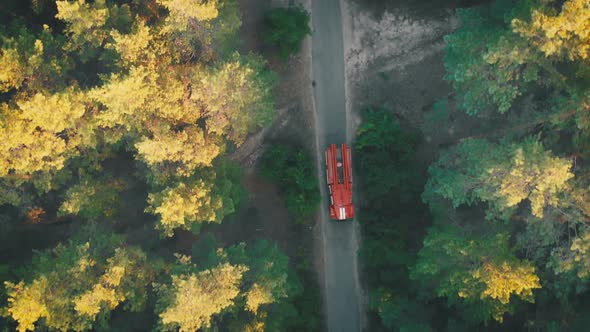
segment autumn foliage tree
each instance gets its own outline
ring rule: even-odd
[[[240,167],[225,155],[239,147],[249,135],[272,121],[274,114],[273,86],[276,79],[263,58],[255,54],[239,54],[235,42],[241,22],[236,0],[122,0],[40,0],[31,2],[32,9],[22,9],[28,21],[18,19],[19,11],[6,14],[10,24],[0,27],[0,223],[2,239],[26,233],[24,241],[19,235],[0,245],[3,254],[28,261],[31,248],[36,247],[31,264],[6,270],[0,263],[0,276],[4,283],[0,325],[21,331],[40,330],[80,331],[128,329],[134,318],[154,323],[159,330],[200,330],[221,327],[222,319],[237,330],[258,329],[287,330],[300,315],[291,298],[301,294],[302,286],[291,270],[288,257],[272,242],[260,241],[247,246],[242,243],[225,249],[215,247],[209,266],[206,258],[191,261],[181,254],[177,263],[171,263],[172,248],[157,235],[173,236],[178,228],[197,233],[204,223],[219,223],[236,211],[244,197]],[[299,155],[303,169],[290,170],[315,203],[319,198],[309,156]],[[304,213],[308,212],[307,199],[292,195],[293,205]],[[113,232],[128,232],[128,238]],[[316,320],[307,326],[320,326]]]
[[[528,40],[546,56],[570,61],[583,60],[590,58],[590,35],[587,33],[590,28],[590,13],[588,9],[588,2],[584,0],[570,0],[564,2],[563,7],[558,11],[553,7],[547,4],[541,6],[532,10],[530,21],[514,18],[511,23],[514,31]]]
[[[472,204],[479,201],[490,204],[489,217],[499,216],[513,210],[517,205],[525,200],[529,201],[533,215],[543,217],[545,207],[549,205],[558,206],[560,195],[569,188],[568,181],[574,176],[571,170],[571,161],[563,158],[555,157],[538,142],[530,138],[520,143],[508,143],[494,144],[484,140],[468,140],[443,153],[438,161],[429,168],[429,180],[425,187],[424,198],[427,202],[433,195],[437,194],[452,201],[454,208],[464,204]]]
[[[587,1],[564,1],[562,10],[556,10],[560,5],[555,2],[521,1],[514,2],[499,0],[488,6],[457,10],[462,24],[457,31],[445,37],[447,44],[445,55],[446,79],[451,81],[461,100],[463,109],[472,115],[484,110],[496,110],[501,113],[507,112],[521,96],[529,94],[544,94],[567,95],[576,90],[581,78],[586,81],[589,77],[582,65],[588,57],[587,41],[588,19]]]
[[[66,41],[60,35],[55,35],[49,26],[45,25],[41,31],[35,31],[29,28],[23,22],[15,21],[11,25],[0,28],[0,92],[21,91],[25,88],[35,91],[48,89],[53,91],[65,88],[65,75],[73,66],[72,59],[66,56],[64,49]]]
[[[159,313],[161,325],[160,331],[173,331],[180,330],[193,331],[210,327],[212,318],[234,304],[233,300],[239,295],[239,285],[247,268],[242,265],[233,265],[225,263],[206,270],[184,274],[173,275],[171,284],[158,286],[159,301],[156,307]],[[180,256],[181,264],[189,264],[186,260],[191,258]]]
[[[119,201],[119,193],[125,189],[125,184],[123,180],[107,176],[100,177],[93,174],[93,176],[87,176],[82,178],[78,184],[73,185],[66,191],[64,200],[60,206],[58,212],[60,216],[74,215],[87,220],[96,220],[101,217],[112,217],[117,213],[117,208],[121,205]]]
[[[296,295],[298,289],[298,285],[291,274],[289,264],[289,258],[279,249],[277,245],[265,240],[260,240],[248,245],[242,243],[231,247],[222,252],[217,253],[222,261],[226,259],[234,264],[245,264],[250,268],[244,275],[244,308],[255,315],[260,314],[270,305],[284,301],[290,296]]]
[[[15,241],[24,248],[47,248],[35,251],[31,264],[7,271],[0,265],[3,299],[0,324],[19,331],[42,330],[80,331],[128,329],[135,319],[142,320],[143,327],[174,331],[219,328],[285,330],[303,321],[292,299],[301,294],[303,287],[291,269],[288,258],[273,242],[261,241],[224,248],[215,247],[212,254],[192,259],[178,254],[178,262],[171,262],[172,250],[158,235],[173,236],[178,228],[197,233],[204,223],[219,223],[237,210],[244,197],[240,167],[226,156],[227,151],[238,149],[248,135],[270,123],[274,115],[273,85],[276,79],[261,56],[236,52],[240,16],[236,0],[154,0],[142,1],[38,0],[26,14],[34,23],[10,17],[11,24],[0,28],[0,224],[3,240],[19,232],[28,233],[24,242],[18,236],[1,244],[3,253],[28,260],[29,250],[16,253]],[[317,200],[317,185],[305,179],[313,200]],[[310,174],[310,159],[303,155],[304,175]],[[54,227],[47,237],[42,227]],[[305,326],[320,326],[315,320]],[[114,229],[130,236],[114,234]]]
[[[161,229],[168,235],[174,227],[186,227],[188,221],[220,221],[233,210],[235,196],[222,195],[229,190],[225,177],[215,175],[213,160],[223,154],[228,145],[239,146],[249,133],[269,123],[273,115],[272,87],[274,78],[261,57],[218,50],[223,57],[216,57],[217,46],[226,43],[239,26],[237,8],[233,1],[151,1],[139,4],[115,3],[106,0],[94,1],[56,1],[57,18],[65,24],[64,35],[56,37],[49,26],[36,33],[20,26],[0,31],[2,71],[0,78],[3,91],[17,91],[14,97],[1,105],[0,128],[0,177],[1,202],[27,209],[42,199],[44,192],[63,189],[73,175],[87,173],[77,165],[101,163],[122,146],[147,168],[145,176],[151,187],[148,211],[163,217]],[[74,196],[95,191],[87,180],[79,186],[70,188],[61,209],[61,215],[82,213],[84,208],[74,206]],[[164,207],[183,199],[188,204],[174,212]],[[188,203],[192,194],[209,202]],[[30,185],[40,194],[31,194]],[[87,72],[88,65],[97,72]]]
[[[445,78],[453,84],[453,93],[446,98],[443,113],[440,102],[433,105],[436,112],[422,129],[427,132],[435,130],[440,116],[452,117],[456,107],[481,120],[483,132],[456,141],[441,149],[428,169],[428,179],[421,197],[431,216],[413,218],[409,211],[425,209],[419,203],[400,212],[392,212],[405,190],[406,181],[383,188],[389,181],[375,181],[372,186],[362,189],[365,195],[382,188],[387,198],[381,210],[372,198],[362,221],[380,229],[367,231],[361,251],[367,258],[367,272],[375,281],[370,296],[370,307],[386,329],[426,331],[431,330],[465,331],[480,330],[508,330],[581,331],[587,329],[588,264],[588,222],[590,218],[587,165],[589,128],[588,16],[590,12],[587,1],[497,1],[457,10],[460,26],[445,38]],[[378,163],[380,156],[395,152],[395,145],[379,134],[387,125],[365,123],[360,128],[368,128],[386,144],[377,156],[368,152],[359,158],[364,172],[372,170],[361,162],[366,158],[386,175],[377,178],[393,178],[391,168]],[[356,141],[363,143],[370,135],[363,131]],[[432,219],[432,226],[422,221]],[[402,269],[409,268],[409,277]]]
[[[124,246],[123,238],[90,224],[68,242],[36,255],[23,280],[15,283],[5,282],[8,298],[7,314],[18,323],[17,330],[22,332],[35,329],[36,326],[43,326],[50,329],[84,331],[98,325],[100,320],[104,324],[111,311],[124,304],[129,311],[142,311],[147,299],[147,285],[153,279],[152,269],[148,263],[146,254],[139,248]]]
[[[288,257],[283,254],[275,244],[263,240],[247,245],[242,243],[226,248],[218,248],[215,241],[198,248],[196,254],[206,256],[200,259],[200,266],[193,262],[195,257],[177,255],[178,260],[170,269],[172,276],[165,282],[156,285],[158,300],[156,308],[159,318],[159,329],[165,331],[182,329],[190,331],[218,327],[222,321],[228,321],[230,326],[242,331],[249,326],[258,326],[264,330],[265,326],[272,327],[272,323],[278,321],[276,316],[273,321],[269,316],[273,311],[273,307],[278,306],[286,312],[274,312],[275,315],[288,319],[290,312],[294,310],[288,306],[289,296],[296,296],[301,290],[301,286],[291,273],[288,263]],[[289,324],[278,320],[284,327]]]
[[[479,238],[466,234],[456,227],[447,226],[440,228],[431,228],[424,240],[424,246],[419,252],[416,264],[411,273],[411,277],[433,287],[438,295],[447,297],[451,303],[463,305],[469,313],[465,318],[476,320],[485,321],[491,318],[502,321],[504,313],[512,311],[511,303],[511,296],[518,297],[526,301],[533,302],[533,290],[541,287],[540,280],[535,273],[535,267],[529,262],[521,261],[511,252],[508,241],[508,234],[504,233],[494,234]]]

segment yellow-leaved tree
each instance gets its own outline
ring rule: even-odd
[[[281,319],[281,314],[276,313],[276,308],[280,308],[302,292],[301,286],[291,273],[289,265],[289,259],[274,243],[264,240],[259,240],[249,244],[241,243],[224,249],[218,248],[216,252],[216,263],[227,262],[236,265],[244,265],[248,267],[248,271],[244,273],[244,276],[239,297],[240,309],[255,317],[254,321],[248,322],[241,320],[230,320],[229,324],[236,330],[245,330],[258,326],[262,328],[269,322],[268,328],[272,329],[273,324]]]
[[[35,172],[50,173],[55,172],[62,169],[69,152],[66,141],[49,131],[40,130],[16,111],[4,108],[3,116],[0,120],[0,142],[0,175],[4,176],[19,177],[23,179],[30,179]]]
[[[481,295],[482,298],[488,297],[498,301],[503,304],[509,304],[512,295],[517,296],[528,301],[532,301],[533,297],[532,289],[541,288],[539,277],[535,273],[535,267],[530,264],[511,264],[505,261],[500,263],[494,262],[487,262],[471,273],[476,280],[486,285]]]
[[[40,32],[34,32],[17,22],[12,25],[13,35],[0,33],[0,92],[19,91],[25,86],[29,89],[35,91],[48,89],[52,91],[65,87],[65,81],[62,76],[72,65],[72,59],[66,56],[63,51],[63,42],[54,36],[49,26],[45,25]]]
[[[8,282],[5,283],[9,297],[8,300],[8,312],[12,319],[18,322],[17,331],[24,332],[35,329],[35,324],[40,318],[49,316],[48,307],[44,300],[49,287],[47,278],[43,276],[34,280],[26,286],[23,281],[16,284]]]
[[[545,151],[540,143],[528,140],[521,145],[514,145],[512,152],[512,158],[509,170],[504,168],[504,166],[498,167],[491,165],[487,175],[492,183],[500,181],[497,195],[507,207],[513,207],[526,199],[530,200],[532,214],[542,219],[545,206],[557,206],[559,202],[559,194],[569,189],[568,181],[575,176],[571,171],[571,161],[565,158],[555,157]]]
[[[148,56],[153,55],[153,52],[145,52],[148,47],[153,44],[153,38],[151,28],[142,21],[136,21],[133,26],[131,32],[127,34],[123,34],[116,30],[111,30],[110,35],[113,41],[107,43],[106,47],[115,51],[119,55],[122,67],[129,68],[140,65]]]
[[[223,215],[218,214],[223,203],[222,198],[212,192],[213,188],[213,183],[208,183],[198,179],[187,182],[181,182],[174,187],[170,187],[158,193],[150,193],[148,199],[149,206],[145,211],[159,215],[160,222],[157,227],[167,236],[172,236],[174,228],[191,229],[193,223],[212,222],[220,222]]]
[[[17,283],[5,282],[8,298],[7,314],[18,323],[18,331],[34,330],[36,325],[55,330],[87,331],[97,324],[97,315],[108,317],[109,313],[124,302],[130,311],[142,311],[147,298],[147,286],[153,277],[152,265],[148,264],[146,255],[138,247],[124,246],[121,237],[108,232],[90,223],[77,235],[65,244],[61,244],[53,249],[36,254],[27,272],[28,278]]]
[[[203,1],[199,0],[158,0],[156,1],[168,10],[169,14],[165,21],[163,32],[179,32],[186,31],[189,27],[191,21],[210,21],[218,16],[219,12],[218,8],[219,4],[218,0]]]
[[[202,329],[215,329],[226,325],[230,330],[241,331],[257,328],[264,330],[265,326],[272,329],[280,325],[282,319],[289,319],[291,311],[279,313],[285,305],[289,308],[291,299],[301,294],[302,290],[300,283],[291,273],[289,265],[289,258],[273,243],[264,240],[260,240],[248,245],[242,243],[226,248],[218,248],[215,239],[209,238],[197,245],[198,250],[193,249],[194,257],[177,254],[178,262],[170,267],[171,280],[156,286],[158,296],[156,311],[160,318],[159,330],[168,331],[196,331]],[[223,315],[228,310],[232,315]],[[199,265],[194,264],[195,260]]]
[[[220,153],[221,147],[216,144],[219,140],[206,139],[205,134],[197,127],[192,127],[176,132],[172,131],[158,132],[154,133],[153,138],[144,137],[135,145],[138,151],[138,159],[143,161],[157,174],[164,174],[175,173],[181,176],[190,176],[197,168],[202,167],[210,166],[214,158]]]
[[[586,60],[590,58],[590,2],[587,0],[568,0],[563,3],[561,11],[557,12],[553,6],[549,4],[538,9],[532,10],[530,22],[520,19],[513,19],[512,24],[513,31],[521,36],[526,37],[529,42],[540,50],[548,57],[554,57],[563,60],[575,61],[582,60]]]
[[[525,301],[534,302],[533,290],[541,288],[540,279],[535,273],[535,268],[530,262],[517,259],[509,247],[508,234],[504,233],[475,237],[453,225],[431,228],[423,242],[423,246],[418,255],[418,259],[411,272],[411,278],[424,284],[432,286],[437,295],[448,297],[450,304],[459,304],[471,307],[472,311],[469,315],[481,321],[486,321],[492,318],[500,322],[503,320],[503,315],[513,309],[513,299],[517,297]]]
[[[140,174],[124,173],[131,178],[129,183],[147,179],[149,211],[159,217],[158,227],[168,236],[177,228],[191,229],[201,222],[218,222],[234,211],[242,195],[239,168],[222,157],[228,146],[240,145],[248,134],[269,123],[273,114],[272,86],[274,78],[261,57],[221,51],[217,45],[226,44],[240,25],[236,1],[166,0],[132,1],[89,0],[57,0],[56,5],[59,29],[16,22],[14,27],[0,29],[0,92],[3,96],[0,112],[0,204],[9,203],[29,212],[29,220],[41,220],[40,215],[64,217],[77,216],[78,221],[113,219],[113,210],[122,200],[119,194],[121,190],[119,161],[135,158]],[[117,236],[95,226],[53,249],[36,253],[25,277],[6,283],[8,305],[3,312],[16,322],[20,331],[33,329],[75,331],[104,329],[110,312],[122,307],[139,312],[146,301],[146,288],[154,278],[146,256],[139,248],[127,245]],[[174,299],[159,314],[165,326],[203,327],[210,325],[211,318],[232,306],[237,296],[253,314],[285,297],[286,271],[269,276],[278,263],[267,262],[255,268],[263,276],[256,279],[251,275],[244,284],[245,264],[220,263],[211,268],[173,274]],[[178,305],[202,295],[203,301],[187,308]],[[44,12],[43,1],[33,1],[37,14]]]
[[[213,167],[201,169],[190,178],[168,179],[163,183],[163,179],[157,179],[161,184],[155,186],[148,197],[148,206],[145,211],[159,216],[159,221],[157,227],[166,236],[172,236],[175,227],[198,232],[202,223],[220,223],[224,217],[233,213],[244,196],[244,191],[240,184],[241,172],[239,167],[232,162],[223,158],[214,160]]]
[[[98,174],[88,174],[80,179],[79,183],[73,185],[66,191],[64,199],[58,210],[58,216],[76,215],[81,218],[87,220],[96,220],[100,217],[113,217],[121,203],[119,199],[119,193],[126,188],[125,182],[120,179],[115,179],[109,176],[102,176]]]
[[[521,142],[516,143],[504,142],[497,144],[484,140],[467,140],[443,153],[438,161],[429,168],[430,176],[423,195],[425,200],[429,200],[438,195],[451,200],[454,206],[482,201],[489,203],[488,216],[507,218],[522,201],[529,200],[531,207],[531,213],[542,219],[546,206],[557,206],[560,202],[560,194],[570,190],[569,180],[575,175],[571,172],[571,161],[565,158],[557,157],[545,149],[541,143],[531,137]]]
[[[28,183],[32,184],[41,193],[57,188],[58,184],[55,180],[56,176],[66,176],[64,168],[67,161],[80,155],[81,152],[94,149],[96,138],[92,111],[86,100],[85,94],[75,89],[67,89],[61,92],[52,94],[40,93],[34,94],[28,98],[20,98],[15,100],[16,106],[0,105],[0,173],[1,181],[17,189]],[[22,197],[6,202],[13,204],[20,204]],[[19,196],[33,195],[29,189],[28,193],[23,192]],[[88,154],[90,160],[93,154]]]
[[[83,62],[87,62],[102,53],[110,35],[112,30],[126,32],[130,29],[132,18],[130,7],[126,4],[119,6],[110,3],[105,0],[88,1],[86,0],[59,0],[56,1],[57,9],[56,17],[66,23],[65,31],[68,36],[67,42],[64,48],[70,52],[75,52],[76,56]]]
[[[122,28],[129,7],[111,5],[104,1],[89,2],[79,1],[59,1],[57,17],[65,21],[70,40],[77,46],[86,45],[99,49],[98,45],[117,54],[116,64],[122,69],[100,77],[101,83],[91,89],[87,94],[92,104],[95,126],[102,140],[109,144],[125,143],[134,150],[137,159],[147,165],[153,193],[150,198],[148,211],[161,215],[160,228],[170,235],[174,227],[189,227],[190,221],[220,221],[223,216],[233,210],[233,203],[223,195],[218,195],[228,187],[226,182],[209,179],[202,170],[213,166],[213,160],[225,150],[228,141],[239,146],[249,133],[269,123],[273,114],[272,85],[275,77],[265,67],[265,62],[260,57],[235,55],[220,63],[213,62],[209,54],[193,53],[197,50],[209,49],[214,34],[211,30],[220,13],[233,19],[235,7],[223,5],[217,1],[169,0],[156,1],[168,14],[156,24],[148,25],[137,18]],[[195,179],[195,174],[200,174],[200,184],[188,179]],[[168,202],[180,203],[176,207]],[[191,52],[183,53],[184,47]]]
[[[214,317],[234,305],[234,300],[240,292],[239,288],[243,275],[248,269],[243,265],[232,265],[228,263],[224,263],[207,270],[185,274],[173,275],[170,283],[156,286],[159,297],[156,306],[156,310],[160,318],[160,331],[194,331],[211,326],[211,322]]]
[[[194,103],[194,107],[200,111],[201,118],[205,120],[207,132],[225,136],[237,145],[241,144],[247,135],[257,128],[267,125],[272,120],[273,112],[273,100],[269,98],[274,78],[272,74],[264,69],[265,62],[261,57],[250,55],[245,57],[234,54],[230,61],[221,64],[216,68],[197,72],[192,79],[192,90],[191,99]]]

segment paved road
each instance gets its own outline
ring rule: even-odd
[[[313,32],[312,36],[313,74],[315,82],[314,94],[317,120],[317,131],[319,146],[318,158],[323,168],[324,160],[323,151],[329,143],[346,143],[347,114],[345,102],[343,40],[340,5],[339,0],[312,0],[312,10]],[[356,237],[353,221],[335,222],[329,220],[326,203],[322,208],[322,231],[324,256],[325,300],[328,328],[329,332],[360,332],[359,291],[356,258]],[[322,169],[321,185],[323,201],[327,202],[325,173]]]

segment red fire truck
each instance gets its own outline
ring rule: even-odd
[[[351,149],[348,145],[342,144],[338,150],[336,144],[332,144],[325,150],[326,164],[326,174],[330,197],[330,218],[336,220],[344,220],[354,218],[354,209],[352,199],[352,172]]]

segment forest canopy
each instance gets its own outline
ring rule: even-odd
[[[248,133],[269,123],[273,115],[272,83],[274,79],[260,56],[226,52],[216,45],[224,44],[236,34],[240,22],[225,22],[237,16],[226,12],[235,9],[231,1],[150,1],[138,3],[118,4],[103,0],[91,2],[81,1],[57,1],[56,26],[28,26],[22,21],[14,20],[0,35],[1,44],[0,62],[13,65],[2,66],[0,76],[4,94],[0,124],[0,161],[2,202],[15,205],[23,214],[34,206],[42,206],[43,196],[52,191],[68,190],[70,199],[75,191],[93,190],[83,174],[97,170],[102,162],[123,152],[135,159],[151,188],[148,212],[160,215],[160,227],[167,236],[176,227],[191,229],[191,223],[220,222],[223,216],[232,212],[234,204],[231,189],[219,187],[225,171],[214,166],[213,159],[220,158],[228,146],[241,144]],[[80,213],[79,209],[72,208],[65,202],[63,212]],[[220,33],[219,24],[234,27]]]
[[[228,158],[228,152],[240,147],[248,135],[269,124],[274,116],[273,88],[277,78],[259,54],[238,52],[237,38],[241,22],[236,0],[158,0],[138,1],[36,0],[29,3],[13,1],[2,5],[0,36],[0,226],[2,256],[7,258],[0,266],[1,327],[19,331],[45,330],[66,331],[151,329],[164,331],[217,329],[298,331],[301,324],[317,330],[319,321],[306,322],[309,310],[294,302],[317,301],[304,286],[290,259],[275,243],[261,239],[225,244],[216,241],[208,224],[219,224],[237,211],[245,197],[240,166]],[[169,238],[192,232],[179,254]]]
[[[590,69],[590,3],[586,0],[547,1],[522,1],[497,0],[456,10],[460,25],[446,37],[444,55],[445,79],[452,85],[453,93],[433,104],[433,119],[444,105],[446,114],[465,112],[485,130],[443,145],[429,166],[423,166],[414,155],[416,146],[403,138],[412,131],[383,124],[393,120],[381,112],[367,111],[357,134],[357,156],[363,176],[361,187],[362,196],[372,198],[361,207],[359,220],[364,229],[363,255],[370,286],[370,306],[383,330],[416,331],[491,331],[521,330],[542,331],[586,331],[588,327],[588,310],[590,191],[588,160],[589,155]],[[408,186],[413,177],[424,178],[423,192],[414,195]],[[371,180],[388,177],[379,174],[400,174],[408,177],[395,183]],[[396,166],[405,163],[410,165],[398,171]],[[378,148],[386,151],[375,156]]]

